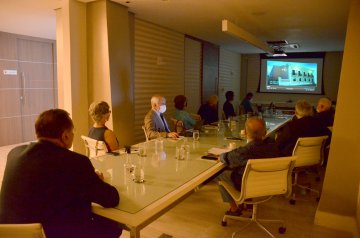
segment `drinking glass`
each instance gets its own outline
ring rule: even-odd
[[[198,141],[199,139],[199,130],[193,130],[193,137],[194,141]]]
[[[143,143],[139,144],[138,156],[139,155],[141,157],[145,157],[147,156],[146,143]]]
[[[155,150],[158,151],[163,151],[164,147],[163,143],[164,145],[164,143],[162,138],[159,138],[155,140]]]
[[[139,183],[143,183],[145,181],[144,178],[144,162],[142,157],[138,158],[134,168],[133,177],[134,182]]]
[[[135,164],[134,173],[134,182],[139,183],[143,183],[145,181],[144,176],[145,178],[144,173],[144,169],[142,165],[137,164],[136,166]]]

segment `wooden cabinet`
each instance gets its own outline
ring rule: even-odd
[[[55,45],[54,41],[16,35],[0,32],[0,98],[1,102],[0,113],[0,129],[1,133],[0,140],[0,146],[35,140],[35,135],[34,124],[37,117],[44,110],[56,107],[57,92],[56,87],[54,49]]]

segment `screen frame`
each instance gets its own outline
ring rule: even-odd
[[[319,95],[325,95],[323,74],[324,70],[325,52],[303,52],[299,53],[287,53],[287,56],[283,57],[275,57],[269,56],[266,54],[260,54],[260,60],[259,64],[260,72],[258,84],[257,93],[265,93],[286,94]],[[318,80],[321,84],[319,92],[301,92],[295,91],[297,92],[289,91],[266,91],[262,90],[262,84],[264,80],[266,80],[266,67],[267,66],[263,67],[263,61],[266,60],[282,60],[286,61],[287,60],[291,61],[292,60],[302,62],[306,59],[321,59],[322,61],[320,72],[318,72],[318,76],[319,76]],[[265,83],[266,86],[266,81]]]

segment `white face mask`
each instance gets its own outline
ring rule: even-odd
[[[160,114],[161,113],[164,113],[166,110],[166,105],[161,105],[159,109]]]

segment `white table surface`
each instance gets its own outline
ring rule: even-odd
[[[245,119],[238,117],[236,120],[236,128],[233,126],[232,132],[227,124],[223,133],[209,127],[205,128],[200,134],[200,138],[198,142],[194,142],[192,138],[184,138],[180,140],[167,139],[163,139],[163,149],[155,149],[155,140],[146,142],[147,152],[147,157],[141,157],[136,154],[127,155],[123,154],[116,156],[109,154],[91,159],[93,166],[98,170],[104,174],[105,181],[116,187],[120,195],[120,202],[118,206],[114,208],[104,208],[95,204],[93,206],[93,212],[126,225],[130,231],[131,238],[140,237],[140,230],[175,205],[206,180],[220,171],[225,167],[221,162],[217,161],[200,159],[212,147],[226,148],[232,141],[237,147],[245,144],[246,140],[227,140],[226,137],[240,137],[239,131],[243,129]],[[130,161],[135,164],[142,162],[144,167],[145,183],[136,183],[129,177],[125,175],[124,164],[126,160],[126,156],[130,156]],[[269,134],[275,131],[287,121],[290,117],[279,117],[277,118],[263,118],[266,120]],[[184,143],[190,146],[190,155],[188,159],[184,160],[180,160],[175,158],[176,147],[180,147]]]

